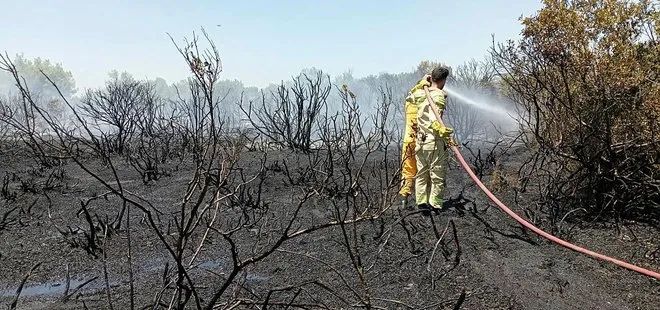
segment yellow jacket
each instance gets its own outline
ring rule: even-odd
[[[416,144],[423,149],[435,149],[435,140],[440,139],[444,139],[443,132],[439,132],[437,126],[437,119],[427,99],[425,91],[422,89],[413,90],[409,96],[416,107],[416,114],[415,116],[417,125]],[[435,87],[429,87],[428,89],[431,98],[441,114],[444,111],[446,103],[446,95],[444,91]]]

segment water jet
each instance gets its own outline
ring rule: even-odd
[[[449,86],[445,85],[444,90],[451,96],[455,98],[459,101],[466,104],[471,105],[483,110],[494,113],[504,116],[510,116],[510,113],[502,107],[491,105],[478,101],[472,99],[462,94],[458,91],[454,89]]]

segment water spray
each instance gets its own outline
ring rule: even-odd
[[[504,116],[510,116],[509,112],[507,112],[504,108],[491,105],[482,102],[476,101],[463,95],[449,86],[445,85],[444,89],[448,94],[462,102],[476,107],[483,110],[494,113]]]

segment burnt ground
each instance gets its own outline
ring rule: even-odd
[[[660,304],[660,281],[574,252],[534,235],[488,201],[471,182],[467,175],[454,163],[448,174],[448,197],[464,197],[453,211],[441,215],[425,216],[410,205],[387,211],[378,219],[345,226],[354,260],[361,259],[364,272],[364,286],[352,264],[341,227],[334,226],[285,241],[276,252],[242,271],[219,302],[243,300],[242,308],[257,308],[244,303],[269,299],[273,304],[317,307],[322,304],[333,309],[359,307],[367,291],[373,305],[385,309],[451,309],[462,299],[462,309],[657,309]],[[127,234],[124,226],[101,243],[106,255],[96,252],[97,258],[85,251],[85,232],[89,231],[84,215],[77,216],[82,200],[105,192],[101,184],[71,162],[63,168],[64,174],[55,178],[21,153],[5,152],[0,160],[0,174],[6,175],[5,194],[15,198],[0,203],[0,241],[0,304],[8,305],[15,300],[16,289],[35,264],[41,263],[27,279],[16,309],[109,309],[106,286],[110,286],[110,299],[115,309],[129,309],[130,296]],[[660,270],[660,230],[632,222],[617,227],[574,227],[568,240],[586,248],[654,270]],[[295,206],[301,191],[300,187],[288,184],[280,163],[296,156],[287,152],[270,152],[266,160],[268,169],[262,189],[262,200],[269,203],[268,217],[259,226],[242,229],[233,236],[242,260],[271,243]],[[162,287],[165,264],[173,265],[172,259],[146,222],[142,211],[130,208],[135,308],[150,308]],[[162,222],[177,214],[177,205],[193,171],[184,166],[152,184],[144,185],[136,172],[125,164],[117,167],[125,188],[146,198],[161,212]],[[204,303],[218,289],[233,268],[228,243],[212,231],[190,271]],[[301,228],[331,221],[335,216],[330,198],[319,193],[304,204],[296,227]],[[88,208],[95,222],[111,221],[122,204],[116,197],[92,201]],[[524,207],[531,204],[533,193],[520,194],[516,207],[513,191],[504,185],[496,194],[522,216]],[[244,153],[240,165],[248,176],[259,169],[260,152]],[[111,180],[112,173],[97,161],[89,159],[86,163],[106,180]],[[217,224],[230,226],[232,209],[222,209]],[[369,162],[367,175],[385,168],[373,162]],[[189,245],[190,253],[198,246],[201,234],[196,234]],[[163,303],[170,303],[172,288],[163,290]],[[167,238],[177,237],[171,228]],[[282,290],[267,295],[274,287]],[[373,194],[374,202],[378,201],[378,194]],[[191,301],[186,308],[195,308]],[[89,281],[78,290],[74,288]]]

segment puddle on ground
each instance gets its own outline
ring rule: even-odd
[[[216,269],[220,268],[223,264],[218,260],[214,260],[212,261],[208,261],[201,263],[197,265],[199,268],[208,269]]]
[[[31,285],[25,285],[22,290],[20,296],[23,297],[46,296],[51,296],[64,295],[66,288],[66,281],[60,281],[58,282],[54,282]],[[105,290],[105,284],[97,278],[81,288],[78,292],[100,291]],[[71,279],[69,286],[69,294],[74,292],[75,289],[80,285],[86,282],[88,280],[75,279]],[[8,289],[0,290],[0,297],[14,297],[17,293],[17,288]],[[109,283],[111,287],[116,287],[121,283],[114,281]]]
[[[30,286],[24,286],[21,292],[21,296],[27,297],[36,296],[44,296],[63,295],[65,291],[66,287],[64,282],[56,282],[52,283],[39,284]],[[16,296],[16,288],[12,289],[0,290],[0,297],[11,297]],[[70,280],[70,292],[74,289],[79,285],[85,282],[81,280]]]
[[[50,296],[63,296],[66,289],[66,281],[62,281],[23,286],[21,293],[21,297]],[[83,292],[88,293],[101,291],[105,290],[105,284],[98,278],[83,286],[77,293]],[[217,260],[202,262],[196,267],[209,270],[222,268],[222,262]],[[245,278],[249,281],[264,281],[269,279],[270,277],[257,274],[248,273]],[[76,279],[71,279],[69,286],[69,294],[74,292],[75,289],[80,285],[86,282],[88,280]],[[17,288],[0,290],[0,297],[12,297],[16,296]],[[158,265],[147,268],[147,270],[162,270],[165,265]],[[115,287],[120,285],[120,283],[116,281],[110,281],[110,287]]]
[[[249,272],[246,276],[246,279],[249,281],[262,281],[267,280],[271,277],[265,276],[263,276],[255,274],[249,274]]]

